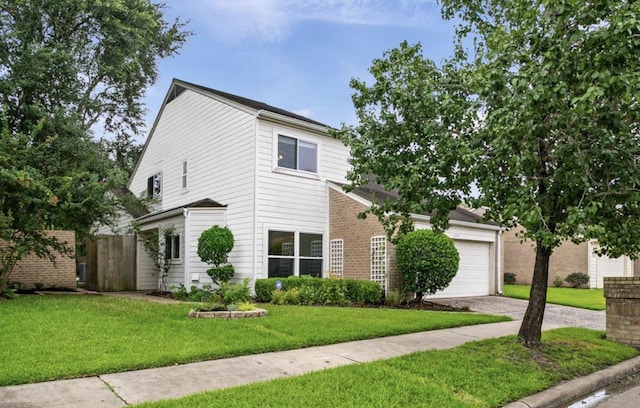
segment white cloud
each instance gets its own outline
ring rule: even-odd
[[[355,25],[379,25],[408,27],[424,25],[435,18],[439,18],[439,11],[433,0],[309,0],[302,1],[295,0],[204,0],[210,28],[228,40],[251,38],[256,38],[267,42],[278,40],[286,36],[295,25],[310,21],[319,21]]]
[[[307,118],[313,118],[315,113],[315,110],[312,108],[303,108],[301,109],[297,109],[292,111],[292,113],[293,113],[303,116]]]

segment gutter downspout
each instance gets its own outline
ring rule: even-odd
[[[501,243],[502,229],[497,231],[496,255],[497,260],[496,261],[496,287],[498,295],[504,295],[503,290],[501,275],[502,275],[501,270],[502,252]]]
[[[184,282],[184,286],[188,291],[191,286],[190,283],[190,269],[189,248],[191,243],[189,238],[190,234],[190,213],[188,209],[184,207],[183,211],[184,223],[184,240],[183,238],[184,246],[183,264],[184,272],[184,277],[183,275]]]

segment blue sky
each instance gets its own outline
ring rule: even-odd
[[[195,32],[177,56],[159,62],[159,81],[148,90],[145,102],[148,109],[147,123],[152,123],[173,77],[257,100],[295,112],[335,127],[342,123],[355,124],[356,119],[351,99],[350,79],[355,77],[369,81],[368,69],[375,58],[381,57],[384,51],[397,46],[404,40],[422,43],[425,56],[439,62],[452,54],[453,23],[441,20],[439,9],[435,0],[165,0],[168,8],[164,13],[170,22],[176,17],[190,21],[188,28]]]

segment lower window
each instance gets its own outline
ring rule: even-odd
[[[287,231],[269,231],[268,258],[268,277],[307,276],[322,277],[323,265],[323,239],[322,234],[316,234]]]

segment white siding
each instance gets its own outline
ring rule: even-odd
[[[148,223],[141,226],[142,232],[158,228],[160,235],[162,241],[162,228],[173,227],[175,230],[175,234],[180,235],[180,259],[172,260],[172,264],[166,284],[168,290],[171,285],[178,286],[184,282],[185,249],[184,218],[182,214],[162,220]],[[159,288],[159,279],[153,276],[154,272],[153,264],[150,258],[147,254],[142,244],[138,242],[138,252],[137,279],[137,290],[151,290]]]
[[[190,209],[188,217],[189,222],[187,242],[188,244],[188,282],[184,284],[189,289],[193,284],[200,287],[204,284],[213,284],[206,271],[209,267],[206,263],[201,261],[197,252],[198,240],[202,232],[217,224],[222,227],[226,226],[226,222],[225,209],[197,209]],[[232,258],[230,262],[235,265]]]
[[[164,210],[208,198],[227,206],[227,222],[233,233],[236,244],[230,258],[236,269],[236,278],[253,276],[254,227],[255,135],[255,117],[243,111],[210,97],[188,90],[165,105],[149,143],[145,148],[144,155],[130,184],[130,190],[137,195],[146,190],[147,177],[162,171],[162,198],[160,208]],[[188,163],[188,189],[182,189],[182,163],[185,159]]]
[[[338,141],[326,135],[284,126],[261,120],[258,127],[257,182],[257,222],[255,247],[258,252],[255,278],[266,277],[266,231],[271,230],[294,231],[323,234],[323,274],[328,268],[329,253],[328,232],[328,198],[326,180],[344,182],[348,168],[348,148]],[[278,133],[318,144],[318,175],[305,174],[288,169],[283,171],[276,168],[277,142]]]

